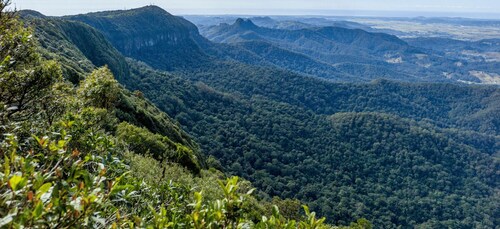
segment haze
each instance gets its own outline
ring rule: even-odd
[[[255,0],[251,1],[243,0],[130,0],[45,0],[13,0],[13,4],[18,9],[31,9],[39,11],[47,15],[57,16],[107,10],[128,9],[152,4],[157,5],[174,14],[236,14],[259,15],[327,15],[350,16],[434,16],[459,17],[486,18],[500,18],[500,1],[494,0],[408,0],[403,4],[398,0]]]

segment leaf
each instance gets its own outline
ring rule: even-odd
[[[16,106],[12,106],[10,107],[9,108],[8,106],[7,111],[11,111],[18,110],[18,107]]]
[[[45,193],[52,187],[52,184],[50,183],[46,183],[44,184],[39,188],[38,189],[36,193],[37,198],[39,198]]]
[[[306,216],[309,216],[310,214],[309,208],[305,205],[302,206],[305,212]]]
[[[92,216],[92,218],[95,222],[100,224],[102,227],[106,226],[106,222],[104,218],[96,216]]]
[[[4,226],[5,226],[11,222],[13,221],[13,216],[17,214],[8,214],[8,215],[0,219],[0,228],[4,228]]]
[[[9,185],[13,191],[16,191],[23,187],[26,182],[26,179],[21,176],[15,175],[13,177],[12,176],[8,182]]]
[[[92,180],[89,172],[87,171],[89,170],[80,169],[75,172],[73,179],[83,178],[84,181],[86,186],[91,186],[92,184]]]
[[[272,208],[272,215],[278,219],[279,219],[280,214],[279,209],[276,205],[273,205]]]
[[[42,215],[43,211],[43,204],[40,200],[37,205],[36,205],[34,210],[33,211],[33,217],[36,219],[40,217]]]
[[[49,140],[47,136],[43,136],[42,138],[37,137],[36,135],[32,135],[32,136],[38,143],[41,147],[43,149],[45,149],[47,146],[49,142]]]
[[[66,142],[65,140],[61,140],[57,141],[57,146],[60,150],[61,149],[65,146]]]
[[[114,183],[113,186],[110,191],[111,195],[112,195],[118,192],[119,191],[120,191],[127,188],[128,187],[124,188],[120,187],[123,189],[116,191],[118,190],[116,190],[119,183],[123,177],[124,177],[130,173],[130,171],[123,173],[120,177],[116,178]]]
[[[4,158],[4,173],[6,177],[10,175],[10,160],[6,155]]]
[[[49,150],[53,152],[58,151],[60,149],[56,144],[55,142],[50,142],[49,146]]]
[[[249,190],[246,194],[246,195],[250,195],[257,189],[253,188]]]
[[[113,195],[124,190],[132,189],[135,187],[132,185],[117,185],[113,187],[110,193],[110,195]]]

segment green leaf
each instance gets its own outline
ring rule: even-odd
[[[310,214],[310,212],[308,206],[304,205],[302,206],[305,212],[306,216],[309,216]]]
[[[272,208],[272,215],[278,219],[279,219],[280,214],[279,209],[276,205],[273,205]]]
[[[49,146],[49,150],[53,152],[58,151],[60,149],[56,144],[55,142],[50,142]]]
[[[64,145],[65,146],[67,142],[64,140],[59,140],[57,144],[58,148],[62,149],[63,147],[64,149]]]
[[[36,194],[37,198],[40,198],[41,196],[42,195],[48,191],[52,186],[52,184],[50,183],[46,183],[44,184],[37,190]]]
[[[111,195],[113,195],[123,190],[130,188],[131,185],[123,185],[125,186],[118,185],[123,178],[124,177],[130,173],[130,171],[123,173],[122,175],[116,178],[114,183],[113,186],[112,188],[111,186],[111,192],[110,190]]]
[[[17,191],[18,190],[24,186],[26,182],[26,179],[20,176],[16,175],[14,175],[14,176],[10,178],[9,183],[10,186],[13,191]]]
[[[113,186],[112,191],[111,189],[110,195],[113,195],[124,190],[134,189],[133,188],[135,187],[132,185],[115,185],[117,186]]]
[[[32,136],[38,143],[42,149],[45,149],[49,143],[49,140],[47,136],[43,136],[42,138],[37,137],[36,135],[32,135]]]
[[[34,210],[33,211],[33,217],[36,219],[40,217],[42,215],[43,211],[43,205],[42,201],[39,201],[37,205],[36,205]]]
[[[6,155],[4,158],[4,169],[5,167],[4,172],[4,173],[7,178],[10,174],[10,160]]]

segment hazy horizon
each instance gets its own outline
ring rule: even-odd
[[[448,0],[423,0],[419,1],[411,0],[403,5],[394,0],[383,0],[375,2],[368,0],[339,0],[334,2],[326,0],[315,0],[311,1],[299,0],[289,0],[284,8],[281,0],[256,0],[251,2],[232,0],[200,0],[168,1],[150,0],[123,1],[111,0],[106,2],[95,0],[74,0],[69,5],[67,0],[13,0],[11,5],[19,10],[35,10],[50,16],[57,16],[78,14],[99,11],[131,9],[149,5],[156,5],[175,15],[254,15],[259,16],[263,15],[278,16],[284,15],[297,16],[356,16],[379,17],[458,17],[484,19],[500,19],[500,2],[489,0],[484,0],[478,3],[464,0],[452,2]]]

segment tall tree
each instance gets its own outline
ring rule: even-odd
[[[46,102],[51,86],[62,78],[60,68],[55,62],[42,60],[36,51],[36,42],[32,35],[31,29],[24,26],[18,19],[16,14],[8,9],[11,0],[0,0],[0,87],[0,124],[4,125],[8,120],[15,121],[22,121],[40,113],[42,105]]]

